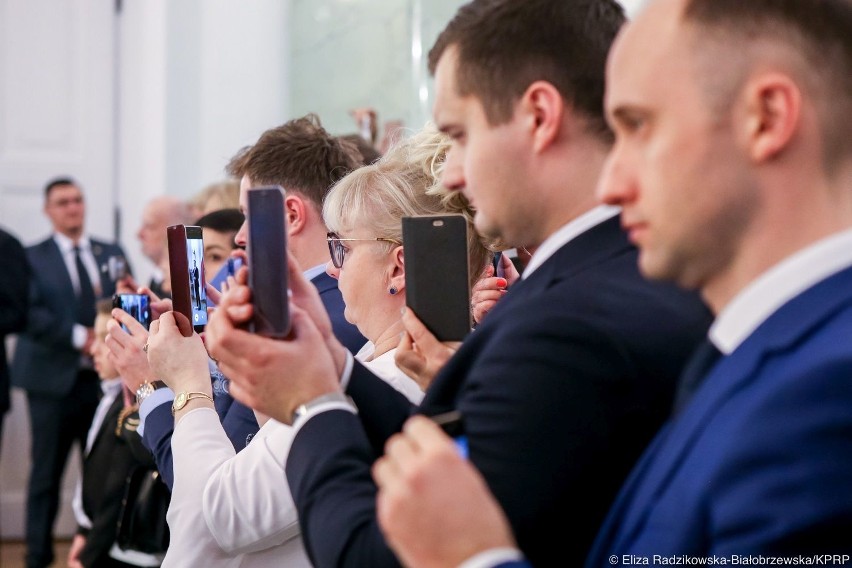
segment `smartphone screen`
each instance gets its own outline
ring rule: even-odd
[[[254,313],[253,320],[250,324],[250,331],[268,337],[285,338],[290,333],[290,324],[288,296],[288,274],[286,244],[286,227],[284,213],[284,190],[279,186],[248,189],[246,216],[248,226],[247,259],[249,271],[249,286],[252,292],[252,301]]]
[[[196,226],[186,226],[187,246],[186,251],[189,276],[191,309],[192,315],[190,319],[194,327],[202,327],[206,325],[208,315],[207,310],[208,304],[204,271],[202,229]]]
[[[195,331],[202,332],[207,322],[207,305],[206,284],[204,276],[202,228],[197,226],[174,225],[167,228],[167,232],[172,291],[172,298],[174,310],[183,314],[192,324]]]
[[[150,301],[148,295],[132,294],[115,294],[113,297],[113,307],[122,309],[143,325],[146,330],[149,329],[151,320]],[[123,324],[121,324],[123,329],[129,333],[131,331]]]
[[[439,341],[460,341],[471,331],[471,323],[468,257],[467,252],[467,220],[461,215],[402,217],[402,227],[405,267],[406,303]]]

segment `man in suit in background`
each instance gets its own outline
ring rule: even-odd
[[[153,293],[162,298],[170,296],[163,290],[163,273],[159,266],[167,260],[167,237],[166,230],[168,226],[180,224],[188,224],[192,222],[190,209],[186,202],[176,197],[163,195],[153,198],[146,205],[142,213],[142,223],[137,233],[137,237],[140,242],[143,254],[154,264],[155,268],[148,286]]]
[[[29,270],[24,249],[20,242],[13,236],[0,228],[0,258],[2,262],[0,269],[0,444],[2,444],[3,421],[4,415],[10,408],[9,375],[5,343],[6,336],[22,330],[26,324],[27,300],[29,288]]]
[[[327,192],[336,181],[360,165],[360,155],[355,147],[326,132],[313,114],[265,131],[254,145],[241,150],[227,166],[227,173],[240,180],[240,208],[245,211],[248,189],[252,187],[279,185],[286,189],[284,203],[287,228],[287,249],[306,268],[305,275],[318,290],[324,308],[331,320],[334,334],[351,353],[356,353],[366,341],[355,326],[345,320],[343,300],[335,279],[326,273],[325,266],[328,261],[327,230],[322,219],[322,202]],[[170,441],[174,423],[171,408],[174,393],[167,389],[161,389],[140,404],[140,415],[144,422],[141,430],[145,444],[153,451],[163,479],[172,487],[172,458]],[[239,453],[259,429],[252,410],[241,403],[234,401],[227,392],[214,387],[216,406],[224,429]],[[235,236],[236,245],[245,248],[248,243],[247,221]],[[112,326],[112,333],[120,334],[120,327]]]
[[[27,326],[19,338],[13,363],[12,384],[27,391],[32,436],[32,448],[27,503],[26,535],[28,568],[43,568],[53,561],[53,527],[58,508],[61,479],[73,443],[77,440],[82,450],[99,397],[99,382],[88,353],[94,336],[95,301],[114,294],[115,284],[101,267],[107,265],[110,257],[125,257],[120,246],[92,239],[84,232],[85,206],[82,190],[71,178],[57,178],[46,184],[44,211],[53,226],[53,236],[25,250],[31,271],[31,279]]]
[[[419,410],[428,415],[460,410],[471,462],[480,470],[508,515],[522,548],[540,565],[579,566],[614,495],[638,455],[668,415],[680,367],[706,331],[711,317],[696,295],[643,280],[636,265],[637,252],[620,229],[617,209],[598,206],[594,191],[612,139],[601,114],[607,49],[625,19],[616,1],[475,0],[461,8],[429,53],[436,80],[435,122],[452,140],[443,175],[445,186],[464,193],[476,209],[476,229],[519,246],[538,246],[523,275],[434,378]],[[311,313],[294,308],[294,340],[273,342],[242,332],[236,306],[247,291],[236,289],[226,296],[208,328],[207,346],[231,379],[231,392],[279,420],[293,422],[297,431],[287,461],[287,477],[297,508],[306,546],[316,566],[394,566],[398,564],[379,533],[370,467],[391,434],[398,432],[412,409],[400,396],[356,361],[350,376],[348,356],[329,338],[311,328],[328,329],[313,301],[294,293],[293,303]],[[252,359],[262,349],[266,361]]]

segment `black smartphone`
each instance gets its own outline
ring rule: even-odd
[[[128,313],[144,326],[145,330],[149,329],[151,321],[150,300],[148,296],[143,294],[115,294],[113,297],[113,307],[121,309]],[[121,324],[122,328],[129,333],[129,329],[123,324]]]
[[[207,323],[207,303],[206,284],[204,274],[202,228],[197,226],[175,225],[167,228],[170,275],[173,306],[174,310],[185,315],[192,324],[195,331],[200,333]]]
[[[402,217],[402,229],[404,253],[406,293],[406,303],[436,338],[441,341],[460,341],[471,331],[471,320],[468,257],[468,229],[466,219],[461,215]]]
[[[448,412],[431,416],[429,418],[442,428],[444,432],[453,439],[459,453],[462,457],[467,458],[469,454],[469,450],[467,437],[465,433],[462,415],[459,410],[454,410]]]
[[[254,316],[249,328],[250,332],[269,337],[283,339],[290,333],[290,321],[288,297],[288,273],[286,239],[286,223],[284,213],[284,190],[280,186],[251,188],[247,193],[246,220],[248,224],[247,253],[247,261]]]

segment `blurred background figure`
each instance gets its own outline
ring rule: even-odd
[[[23,330],[26,322],[28,289],[29,289],[29,269],[22,244],[12,235],[0,228],[0,257],[3,263],[3,268],[0,272],[0,441],[2,441],[3,423],[4,414],[10,409],[10,398],[9,375],[5,345],[5,336]]]
[[[375,162],[381,157],[381,153],[371,144],[358,134],[347,134],[340,137],[356,146],[362,157],[361,161],[363,165],[369,165]]]
[[[71,178],[57,178],[46,184],[44,210],[52,225],[53,234],[43,241],[25,249],[32,275],[27,327],[19,337],[12,369],[12,384],[27,391],[32,438],[26,521],[27,563],[28,568],[44,568],[53,561],[53,527],[58,509],[61,478],[72,446],[76,440],[82,451],[100,394],[99,382],[88,354],[94,338],[95,303],[98,298],[110,297],[115,291],[115,282],[99,267],[109,265],[111,257],[126,258],[120,246],[96,240],[85,234],[85,203],[81,187]]]
[[[158,196],[149,201],[143,210],[142,222],[137,234],[143,253],[155,266],[148,286],[154,294],[160,297],[169,296],[168,276],[163,273],[162,264],[167,258],[167,241],[166,230],[168,226],[179,224],[187,224],[191,222],[192,218],[190,209],[186,202],[174,196]]]
[[[239,208],[239,180],[227,179],[209,184],[189,200],[190,213],[190,217],[195,219],[213,211],[221,209]]]

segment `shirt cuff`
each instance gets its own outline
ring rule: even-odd
[[[88,338],[88,329],[84,326],[80,324],[74,324],[72,330],[72,344],[74,348],[78,350],[82,350],[85,346],[86,342]]]
[[[354,358],[351,352],[350,353],[347,349],[346,354],[346,359],[344,369],[341,374],[340,381],[341,389],[345,392],[348,387],[354,367]]]
[[[475,555],[460,564],[457,568],[493,568],[503,563],[519,561],[523,559],[523,555],[519,549],[507,547],[495,548],[486,550]]]
[[[174,391],[167,387],[155,389],[153,393],[143,400],[139,408],[139,418],[140,422],[137,431],[140,437],[144,436],[144,431],[145,421],[147,417],[154,409],[163,404],[171,403],[175,397]]]

